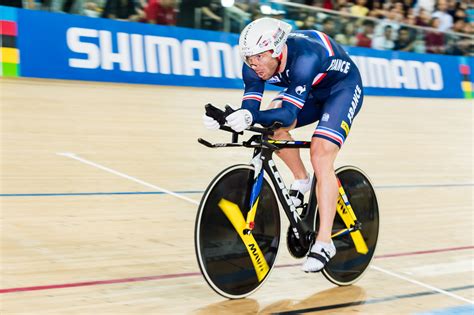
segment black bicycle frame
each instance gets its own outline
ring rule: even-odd
[[[315,239],[315,233],[311,224],[314,220],[314,211],[316,198],[313,198],[309,201],[307,215],[303,217],[299,214],[290,197],[289,193],[275,164],[272,158],[273,150],[265,147],[257,147],[254,152],[254,158],[260,155],[263,169],[269,176],[271,180],[278,198],[289,221],[295,235],[298,239],[301,245],[308,249]],[[280,148],[285,148],[308,147],[300,144],[281,143]],[[313,196],[314,192],[310,195]],[[264,141],[267,139],[261,139]]]
[[[311,142],[305,141],[289,141],[273,140],[269,139],[275,129],[279,128],[278,124],[270,128],[250,127],[247,130],[259,133],[261,135],[254,135],[248,140],[238,144],[238,136],[244,133],[237,133],[227,126],[221,125],[220,129],[232,133],[232,143],[226,143],[212,144],[202,138],[198,138],[198,142],[210,148],[235,147],[241,147],[254,148],[253,160],[260,155],[261,164],[263,169],[269,176],[275,189],[278,198],[288,219],[296,237],[304,248],[308,248],[314,242],[315,234],[313,227],[315,220],[315,210],[317,202],[315,191],[315,181],[313,181],[311,197],[304,212],[303,216],[298,213],[289,195],[288,190],[284,184],[282,179],[272,158],[272,155],[275,150],[286,149],[310,148]],[[260,174],[256,174],[252,192],[254,196],[255,188],[258,184]],[[218,120],[222,118],[224,113],[217,109],[218,113],[211,116]],[[250,205],[251,209],[254,202],[260,193],[259,188]],[[212,105],[208,104],[206,108],[207,113],[212,108],[216,110]],[[255,167],[255,172],[260,172],[263,170],[259,170]],[[244,232],[250,232],[249,230]]]

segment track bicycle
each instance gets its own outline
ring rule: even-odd
[[[206,281],[215,292],[229,299],[243,298],[251,294],[261,287],[274,267],[280,243],[280,233],[281,227],[279,206],[280,204],[289,222],[286,238],[287,249],[294,258],[302,258],[307,255],[316,238],[319,225],[317,200],[315,192],[317,178],[313,176],[312,188],[308,202],[297,208],[293,205],[287,189],[272,158],[273,152],[285,148],[310,148],[311,141],[280,141],[271,139],[272,133],[282,125],[276,123],[269,127],[258,127],[252,126],[245,130],[256,133],[247,140],[238,142],[239,135],[245,134],[235,132],[225,124],[225,117],[233,111],[229,106],[225,112],[209,104],[206,107],[206,114],[220,122],[220,129],[232,133],[232,141],[228,143],[211,143],[199,137],[198,142],[210,148],[242,147],[254,149],[251,163],[230,166],[217,175],[206,189],[200,203],[195,224],[195,250],[200,269]],[[332,236],[337,252],[321,272],[331,282],[340,286],[350,285],[362,277],[373,257],[377,242],[379,226],[379,218],[378,205],[375,191],[368,177],[359,169],[353,166],[342,166],[335,171],[338,180],[339,194]]]

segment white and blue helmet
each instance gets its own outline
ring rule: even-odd
[[[249,57],[266,51],[273,50],[272,58],[277,58],[281,53],[288,37],[292,29],[291,25],[281,20],[264,17],[256,20],[247,25],[240,34],[239,43],[240,54],[243,61],[248,65],[247,58]]]

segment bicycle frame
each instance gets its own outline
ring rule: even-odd
[[[251,163],[255,168],[254,184],[253,184],[249,206],[249,211],[245,220],[245,227],[242,232],[244,234],[250,234],[254,226],[254,219],[258,206],[259,196],[262,185],[263,177],[265,172],[269,175],[280,203],[291,225],[293,232],[301,245],[307,248],[314,242],[315,236],[315,232],[312,226],[316,213],[315,209],[317,202],[315,194],[311,194],[312,197],[307,205],[308,209],[304,218],[300,216],[292,202],[287,189],[272,158],[273,151],[283,149],[310,148],[311,142],[305,141],[290,141],[274,140],[268,139],[268,134],[256,135],[241,144],[237,143],[238,139],[238,134],[233,132],[232,143],[224,144],[217,144],[213,145],[202,139],[197,140],[201,143],[209,147],[217,147],[238,146],[251,147],[255,148]],[[360,231],[361,226],[356,217],[343,188],[339,180],[338,181],[339,197],[336,209],[338,214],[344,221],[346,228],[337,232],[332,235],[333,238],[350,233],[358,253],[365,254],[369,251]],[[312,186],[312,191],[316,188]],[[231,131],[226,128],[224,130]]]

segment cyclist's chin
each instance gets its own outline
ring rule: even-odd
[[[261,79],[267,81],[265,80],[269,80],[272,76],[272,75],[265,73],[258,76],[261,78]]]

